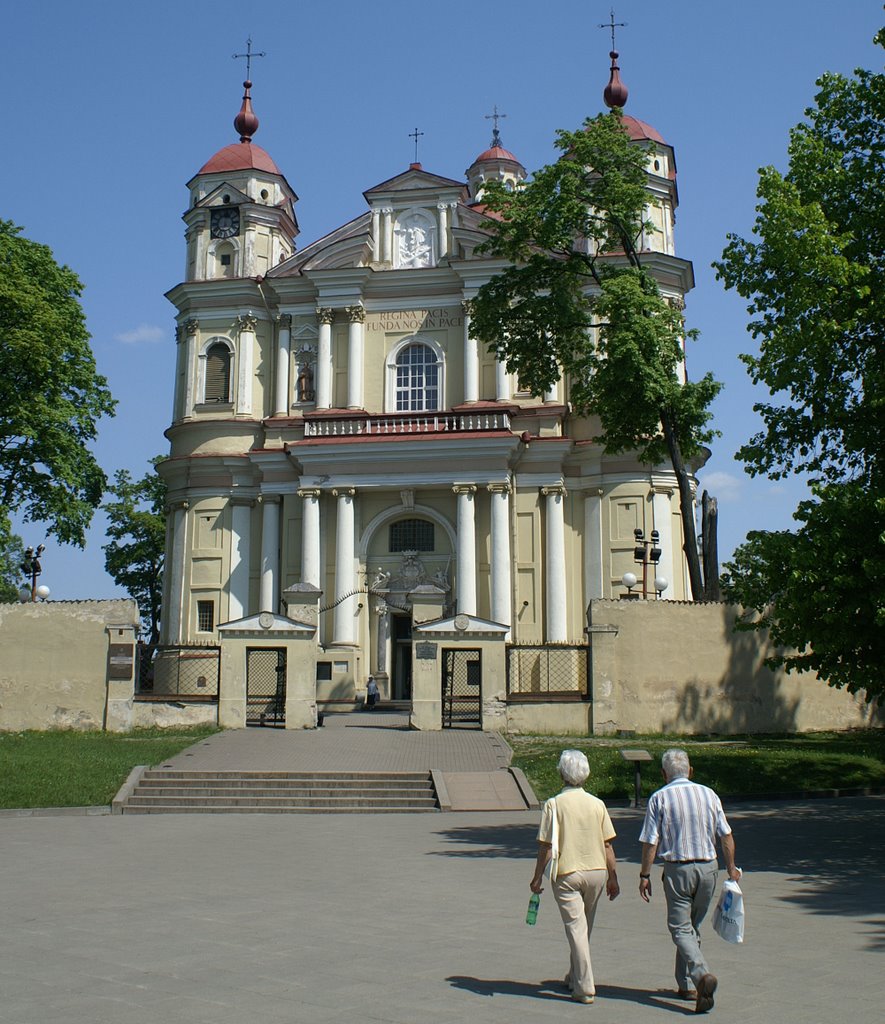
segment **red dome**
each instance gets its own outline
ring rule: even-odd
[[[501,160],[508,160],[518,164],[519,161],[514,154],[498,145],[483,152],[475,159],[474,163],[478,163],[486,161]]]
[[[667,145],[664,139],[656,129],[648,124],[640,120],[629,115],[622,115],[621,122],[633,141],[648,140]]]
[[[266,151],[252,143],[246,142],[237,142],[229,145],[218,151],[200,170],[197,174],[206,174],[220,172],[251,170],[256,170],[282,176],[280,171],[271,157]]]

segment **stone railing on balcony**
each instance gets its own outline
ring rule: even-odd
[[[509,410],[495,411],[478,411],[474,413],[420,412],[409,412],[373,415],[337,416],[305,420],[305,438],[426,434],[450,434],[472,432],[498,432],[511,430]]]

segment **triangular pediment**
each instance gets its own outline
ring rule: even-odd
[[[224,205],[237,205],[254,202],[249,196],[227,182],[221,184],[196,203],[196,207],[216,207]],[[228,196],[228,202],[224,202],[224,195]]]
[[[311,635],[316,632],[316,626],[289,618],[285,616],[269,612],[262,612],[218,625],[218,631],[223,635],[247,633],[267,636],[280,634]]]
[[[309,269],[336,269],[365,266],[371,261],[372,249],[370,232],[372,215],[365,213],[336,229],[307,246],[268,273],[267,277],[281,277],[292,276]]]
[[[444,189],[449,192],[453,187],[459,190],[466,190],[466,185],[463,181],[459,181],[430,173],[418,168],[411,168],[406,171],[372,187],[363,193],[367,200],[380,193],[403,192],[421,190],[437,190]]]
[[[466,638],[479,635],[504,637],[509,631],[509,626],[473,615],[459,614],[452,616],[448,616],[415,626],[413,632],[427,634],[445,634]]]

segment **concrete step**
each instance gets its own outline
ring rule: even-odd
[[[144,773],[135,789],[123,805],[123,813],[242,812],[299,813],[380,813],[438,810],[439,804],[430,772],[228,772],[186,771],[174,769],[152,769]]]

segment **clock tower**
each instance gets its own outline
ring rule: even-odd
[[[188,183],[191,203],[185,215],[187,248],[186,281],[195,281],[263,277],[275,266],[293,254],[298,227],[293,207],[298,198],[268,153],[253,143],[252,137],[260,125],[251,103],[251,81],[245,80],[242,107],[233,122],[239,136],[239,142],[228,145],[215,154]]]

